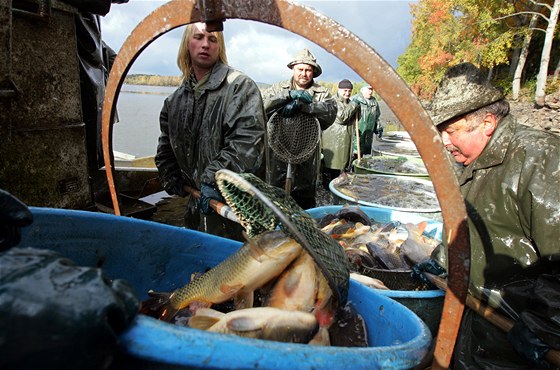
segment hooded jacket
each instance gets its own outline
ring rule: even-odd
[[[322,135],[322,149],[324,164],[326,168],[340,170],[344,169],[348,166],[350,158],[351,146],[353,140],[352,133],[356,115],[359,105],[337,94],[336,100],[338,109],[336,118],[334,124],[325,130]]]
[[[332,97],[328,89],[314,82],[310,86],[306,91],[314,98],[312,104],[302,104],[302,111],[313,115],[318,119],[321,129],[324,130],[333,124],[337,113],[337,107],[335,99]],[[300,164],[293,165],[292,170],[293,176],[292,195],[296,194],[301,197],[308,198],[314,198],[315,196],[319,162],[320,148],[318,144],[317,150],[309,159]],[[263,92],[263,98],[265,110],[268,118],[270,118],[274,112],[283,107],[290,101],[289,94],[290,89],[294,89],[293,77],[292,79],[280,82],[273,85]],[[267,144],[266,157],[266,182],[272,185],[283,188],[286,180],[287,164],[276,158],[271,148]]]
[[[500,308],[507,312],[513,312],[522,318],[527,327],[541,339],[554,347],[560,346],[560,324],[552,319],[560,316],[560,294],[548,294],[557,291],[560,259],[560,137],[518,124],[512,116],[506,116],[500,123],[488,144],[479,157],[462,171],[459,177],[459,184],[466,203],[469,222],[471,252],[470,293],[481,300],[493,302],[501,301]],[[504,334],[470,311],[463,320],[456,348],[456,368],[497,368],[499,364],[508,368],[528,365],[512,349]],[[553,288],[546,289],[546,283],[552,283]],[[539,279],[538,289],[533,283]]]
[[[264,112],[260,92],[255,82],[244,74],[218,61],[205,84],[195,89],[190,81],[186,81],[165,100],[160,116],[160,135],[155,160],[163,187],[169,194],[186,195],[182,189],[185,184],[199,189],[203,182],[214,186],[216,170],[227,169],[239,173],[253,173],[258,175],[263,163],[264,137]],[[192,199],[187,206],[193,208],[196,203]]]
[[[380,110],[378,102],[373,96],[368,100],[365,99],[361,93],[360,93],[350,98],[354,102],[359,103],[360,107],[359,123],[360,141],[360,155],[367,155],[372,153],[373,135],[376,134],[379,126]],[[357,142],[354,140],[354,152],[357,152]]]

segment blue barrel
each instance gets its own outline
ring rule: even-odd
[[[325,347],[250,339],[207,332],[166,323],[139,314],[129,329],[121,335],[119,343],[121,352],[111,369],[171,368],[176,369],[208,368],[319,369],[345,368],[352,369],[407,369],[418,365],[428,351],[432,337],[428,328],[415,314],[403,305],[351,280],[348,300],[364,320],[367,330],[369,347]],[[71,259],[79,265],[95,267],[99,265],[110,278],[127,280],[134,286],[140,299],[146,299],[149,288],[157,291],[171,291],[183,285],[193,272],[198,272],[214,266],[236,251],[242,243],[186,229],[153,222],[92,212],[31,207],[35,222],[23,229],[21,247],[52,249]]]
[[[384,281],[391,290],[385,290],[371,289],[377,292],[377,293],[395,300],[409,308],[423,320],[427,325],[432,335],[436,337],[441,317],[443,307],[445,292],[440,290],[396,290],[402,287],[408,287],[424,285],[413,281],[410,275],[410,271],[404,271],[392,272],[389,270],[376,270],[376,278]],[[395,221],[399,221],[403,223],[418,223],[424,221],[428,222],[425,233],[430,234],[434,239],[442,240],[442,230],[443,226],[441,222],[412,213],[396,211],[388,209],[364,206],[360,206],[360,209],[366,213],[369,217],[377,222],[384,223]],[[306,210],[314,219],[319,219],[328,214],[333,214],[339,211],[343,206],[325,206]]]

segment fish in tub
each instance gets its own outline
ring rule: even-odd
[[[273,340],[260,340],[173,325],[142,314],[138,315],[131,327],[120,336],[121,359],[115,365],[124,368],[132,363],[137,369],[157,362],[163,366],[210,368],[332,368],[333,362],[344,368],[363,369],[388,368],[410,368],[419,363],[427,352],[431,341],[431,335],[425,324],[413,313],[401,304],[351,280],[349,287],[348,300],[351,306],[362,319],[366,329],[368,347],[317,346],[301,343],[286,343]],[[124,279],[133,284],[141,300],[149,299],[148,291],[172,292],[183,287],[185,279],[193,274],[210,269],[225,261],[240,249],[242,243],[194,231],[148,221],[90,212],[31,207],[35,222],[23,230],[21,246],[53,249],[81,265],[100,266],[108,276],[114,279]]]

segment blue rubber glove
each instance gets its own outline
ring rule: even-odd
[[[307,91],[303,90],[289,90],[289,95],[292,100],[297,100],[303,103],[310,104],[313,100],[313,98]]]
[[[413,266],[411,274],[413,278],[422,281],[426,283],[431,284],[430,280],[424,275],[424,272],[427,272],[437,276],[441,276],[446,274],[446,270],[437,263],[434,259],[431,258],[424,261]]]
[[[534,334],[525,324],[522,320],[518,320],[513,327],[507,334],[508,339],[517,353],[534,365],[546,369],[550,368],[549,363],[544,359],[550,348],[550,347]]]
[[[298,99],[292,101],[287,104],[280,110],[280,114],[282,117],[289,118],[294,116],[301,111],[301,102],[300,104]]]
[[[210,205],[210,200],[215,200],[219,202],[224,202],[222,197],[220,193],[214,186],[207,184],[203,183],[201,186],[201,196],[199,199],[199,204],[200,212],[206,215],[210,214],[214,211]]]

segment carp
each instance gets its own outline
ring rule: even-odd
[[[292,311],[269,307],[256,307],[232,311],[228,313],[224,313],[208,308],[200,308],[193,317],[189,318],[189,326],[192,328],[225,334],[233,334],[247,338],[269,340],[282,342],[301,343],[308,343],[317,331],[319,326],[317,320],[313,314],[301,311]]]
[[[314,260],[309,253],[303,252],[280,276],[277,280],[269,295],[267,306],[288,310],[295,310],[307,312],[311,312],[314,306],[318,289],[317,282],[317,274],[321,272],[317,270]]]
[[[151,293],[151,296],[159,296],[161,301],[164,294],[167,299],[163,299],[156,315],[163,321],[171,321],[178,311],[196,302],[200,305],[208,307],[214,304],[224,302],[233,298],[236,309],[253,307],[253,292],[281,274],[291,262],[301,254],[302,246],[281,231],[268,231],[248,240],[238,251],[222,262],[203,274],[196,277],[187,284],[171,293]]]

